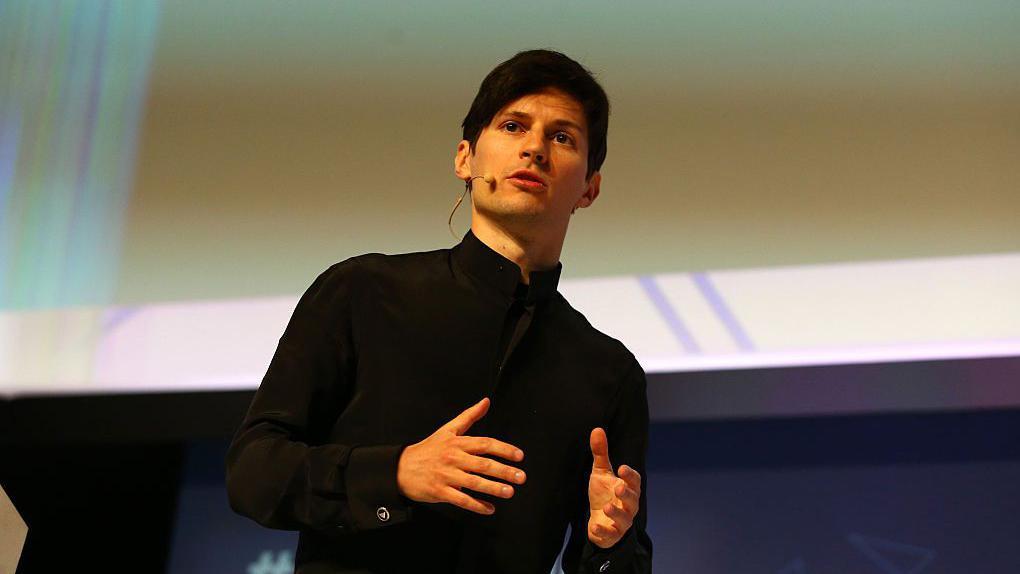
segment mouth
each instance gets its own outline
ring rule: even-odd
[[[547,184],[543,178],[535,172],[528,170],[517,170],[511,174],[506,180],[520,188],[531,191],[541,191],[547,188]]]

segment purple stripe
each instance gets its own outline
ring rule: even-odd
[[[866,537],[856,533],[850,533],[847,537],[848,542],[869,559],[876,566],[888,574],[915,574],[921,572],[935,557],[936,552],[932,549],[870,537]],[[910,569],[904,569],[904,554],[914,558],[914,563]],[[886,552],[897,557],[895,563],[884,555],[882,551]]]
[[[8,205],[11,199],[19,150],[18,146],[21,128],[19,110],[1,110],[6,115],[0,118],[0,309],[7,307],[8,303],[8,293],[11,287],[8,283],[7,273],[10,268],[13,277],[13,265],[7,262],[13,261],[13,251],[16,242],[11,231],[10,224],[7,220],[12,209]]]
[[[95,289],[96,282],[85,269],[95,269],[95,238],[89,236],[90,227],[96,224],[95,212],[85,207],[91,202],[101,202],[100,198],[89,196],[92,191],[91,170],[97,136],[97,118],[104,87],[103,83],[109,38],[110,3],[104,1],[98,13],[98,22],[94,42],[91,46],[81,45],[80,32],[85,26],[80,9],[75,16],[71,48],[76,53],[80,52],[90,72],[86,88],[87,98],[83,112],[84,120],[80,141],[76,142],[75,183],[69,191],[71,207],[68,233],[65,237],[64,258],[62,262],[66,275],[64,297],[70,300],[83,295],[98,302],[104,302],[109,295],[102,287]],[[64,97],[69,101],[81,97],[73,91],[74,85],[69,85]],[[100,218],[104,215],[100,209]]]
[[[141,308],[135,307],[128,306],[124,307],[116,307],[106,311],[101,329],[104,336],[107,336],[128,319],[139,312]]]
[[[0,223],[8,212],[7,202],[12,193],[14,181],[15,169],[17,162],[21,126],[20,110],[12,109],[8,115],[8,110],[4,110],[5,114],[0,120]],[[1,224],[0,228],[7,228]]]
[[[105,59],[105,49],[108,42],[107,31],[109,16],[109,5],[104,2],[100,15],[99,25],[93,49],[93,56],[88,91],[88,99],[85,112],[85,126],[83,132],[83,140],[78,150],[76,172],[75,201],[79,200],[86,185],[95,137],[97,112],[102,84]],[[76,40],[80,26],[75,25],[73,32]],[[75,41],[72,45],[72,50],[78,47]],[[67,94],[68,99],[79,94]]]
[[[653,276],[639,276],[639,282],[651,301],[683,347],[688,353],[700,354],[701,350],[689,331],[656,282]]]
[[[700,272],[691,274],[693,281],[727,329],[741,350],[746,351],[753,351],[755,346],[734,314],[726,304],[722,296],[711,281],[706,273]]]

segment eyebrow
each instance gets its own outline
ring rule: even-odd
[[[557,126],[564,126],[571,127],[581,134],[586,134],[585,130],[579,125],[577,123],[567,119],[557,119],[549,123],[552,125]],[[500,114],[497,117],[507,116],[520,119],[531,120],[532,116],[526,112],[515,110],[511,110]]]

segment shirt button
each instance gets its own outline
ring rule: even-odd
[[[390,518],[390,514],[387,508],[382,506],[377,509],[376,514],[378,519],[382,522],[387,522]]]
[[[601,573],[607,571],[610,565],[610,561],[608,560],[607,560],[600,566],[599,571]]]
[[[498,271],[502,272],[504,268],[502,264],[498,265]]]

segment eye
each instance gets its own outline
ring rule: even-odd
[[[556,133],[553,137],[555,142],[562,144],[573,144],[573,138],[567,133],[562,131]]]
[[[521,131],[522,127],[517,122],[513,121],[509,121],[504,123],[502,127],[506,131],[511,133],[515,133]]]

